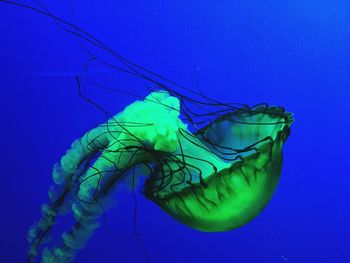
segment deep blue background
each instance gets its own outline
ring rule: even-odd
[[[350,207],[349,180],[350,50],[350,1],[325,0],[261,1],[203,1],[195,0],[157,1],[73,0],[72,5],[78,24],[125,56],[154,71],[194,89],[194,72],[196,68],[200,87],[205,94],[221,100],[253,104],[261,102],[285,106],[287,110],[294,112],[296,120],[284,149],[284,167],[279,187],[267,209],[254,221],[242,228],[226,233],[203,233],[192,230],[170,218],[155,205],[139,195],[138,225],[141,236],[153,262],[224,262],[245,263],[266,262],[271,263],[302,262],[350,262]],[[74,74],[80,72],[86,56],[73,37],[62,31],[48,18],[20,8],[0,3],[0,86],[1,140],[0,161],[1,169],[0,262],[24,262],[26,250],[26,234],[29,227],[40,215],[40,207],[47,199],[47,192],[50,185],[52,166],[69,147],[71,142],[96,125],[104,121],[104,117],[97,109],[86,103],[78,95]],[[118,206],[108,213],[108,225],[104,223],[77,258],[75,262],[145,262],[137,240],[117,238],[116,234],[131,233],[133,204],[130,194],[122,191]],[[113,71],[96,71],[96,75],[116,88],[133,90],[142,95],[146,94],[147,83],[138,83],[123,77],[115,77]],[[131,100],[120,94],[100,95],[91,91],[89,93],[115,114]],[[68,1],[54,4],[46,1],[51,11],[66,19],[70,19]]]

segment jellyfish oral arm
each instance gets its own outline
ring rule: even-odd
[[[73,192],[80,176],[86,171],[90,159],[93,159],[97,153],[108,145],[109,141],[106,128],[102,126],[99,126],[73,142],[70,149],[62,157],[60,163],[56,163],[53,168],[52,178],[55,184],[50,187],[49,195],[51,203],[42,205],[42,216],[38,223],[37,223],[30,228],[28,235],[29,246],[28,255],[28,261],[32,262],[37,255],[41,243],[44,243],[47,236],[55,222],[57,216],[63,212],[71,202]]]
[[[99,224],[97,219],[104,211],[103,206],[109,193],[123,178],[127,170],[139,163],[147,163],[151,158],[154,162],[156,158],[151,154],[160,151],[171,151],[176,147],[177,139],[175,134],[178,130],[178,126],[185,127],[179,119],[179,107],[178,100],[170,96],[165,92],[158,92],[148,96],[144,101],[138,101],[130,105],[121,113],[116,115],[106,123],[101,125],[87,133],[79,139],[74,141],[70,149],[61,159],[60,163],[55,165],[53,171],[53,177],[54,183],[49,192],[51,203],[43,205],[41,219],[29,230],[28,239],[29,243],[28,262],[34,261],[39,251],[55,222],[58,215],[64,214],[71,210],[76,221],[72,228],[62,235],[62,243],[56,246],[43,248],[42,257],[42,262],[68,262],[72,261],[76,251],[82,248]]]

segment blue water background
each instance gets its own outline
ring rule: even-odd
[[[242,228],[224,233],[201,233],[182,225],[163,212],[153,203],[138,195],[138,230],[153,263],[172,262],[297,263],[313,263],[350,262],[350,180],[349,141],[350,90],[350,2],[334,0],[306,1],[200,1],[196,0],[160,1],[82,1],[73,0],[72,4],[77,23],[126,57],[196,91],[195,78],[204,94],[219,100],[253,104],[261,102],[283,106],[296,115],[291,135],[284,148],[284,162],[281,181],[271,202],[259,217]],[[79,98],[74,75],[81,72],[86,56],[76,39],[62,30],[51,19],[22,8],[0,3],[0,53],[1,169],[0,262],[25,262],[27,228],[40,217],[40,205],[47,201],[47,192],[51,182],[51,169],[69,147],[73,140],[105,120],[104,114]],[[119,204],[109,212],[107,220],[77,257],[75,262],[145,262],[142,249],[136,239],[117,238],[117,234],[132,233],[133,204],[131,194],[123,190],[119,196]],[[150,83],[134,80],[105,68],[90,69],[97,78],[114,88],[127,90],[145,96]],[[115,114],[134,99],[122,94],[91,89],[88,93],[111,112]],[[71,20],[68,1],[45,1],[48,8],[61,17]]]

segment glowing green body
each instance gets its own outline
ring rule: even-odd
[[[76,252],[83,247],[88,239],[99,225],[98,219],[105,210],[100,207],[108,202],[109,193],[120,183],[127,181],[130,176],[128,172],[133,171],[133,182],[135,167],[144,167],[143,173],[147,176],[144,187],[144,196],[155,202],[166,212],[179,221],[195,229],[208,232],[225,231],[242,226],[257,216],[269,202],[276,187],[281,173],[282,155],[282,146],[288,135],[293,120],[290,113],[284,112],[283,108],[259,106],[254,108],[230,109],[228,113],[215,119],[207,126],[193,133],[180,118],[180,101],[165,91],[152,92],[144,101],[138,101],[128,106],[125,110],[73,142],[72,146],[62,158],[60,163],[55,165],[53,175],[55,184],[49,192],[51,204],[43,206],[41,219],[29,232],[28,238],[30,245],[28,256],[29,262],[37,256],[39,246],[56,221],[56,217],[67,212],[69,205],[76,221],[69,231],[62,234],[62,244],[56,247],[45,248],[42,253],[42,262],[71,262]]]

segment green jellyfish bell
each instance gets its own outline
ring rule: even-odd
[[[290,126],[293,121],[291,114],[278,107],[257,107],[250,109],[243,109],[216,119],[211,126],[205,127],[196,134],[191,135],[191,139],[181,147],[192,153],[182,161],[202,171],[202,181],[188,185],[181,183],[189,174],[182,176],[173,174],[171,183],[157,192],[162,198],[154,197],[154,189],[158,189],[159,185],[153,181],[158,177],[152,177],[147,184],[146,196],[157,203],[166,212],[183,223],[198,230],[212,232],[230,230],[242,226],[257,216],[269,202],[276,187],[281,173],[282,161],[282,147],[289,134]],[[218,146],[225,149],[233,148],[240,154],[232,160],[221,159],[216,152]],[[171,163],[172,166],[177,166],[177,163]],[[169,167],[169,162],[165,165]],[[210,164],[206,161],[210,160]]]

